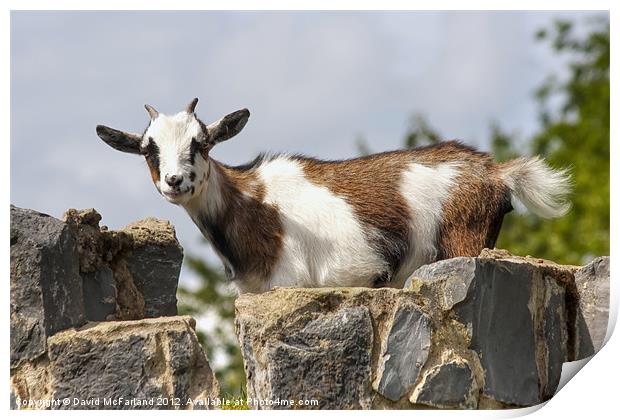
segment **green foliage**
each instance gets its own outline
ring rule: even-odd
[[[541,220],[535,217],[514,212],[507,216],[497,245],[523,255],[528,254],[547,258],[563,263],[582,264],[593,256],[609,254],[610,195],[610,144],[609,23],[605,20],[595,22],[597,28],[582,38],[575,36],[573,26],[570,22],[557,22],[552,31],[540,31],[537,35],[538,40],[550,42],[556,53],[569,58],[569,79],[559,83],[556,77],[551,77],[535,92],[540,109],[541,130],[530,140],[528,153],[542,155],[553,167],[569,167],[572,173],[574,185],[572,197],[573,208],[567,216],[553,220]],[[511,140],[492,135],[493,151],[501,158],[510,158],[514,153]],[[554,99],[560,103],[554,110],[549,104]]]

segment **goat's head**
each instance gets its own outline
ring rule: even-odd
[[[154,183],[159,192],[169,201],[175,204],[183,204],[200,193],[209,177],[208,153],[218,143],[231,138],[242,130],[250,115],[246,108],[232,113],[207,126],[195,116],[195,108],[198,101],[196,97],[184,110],[174,115],[163,115],[149,105],[144,105],[150,116],[150,124],[142,135],[125,132],[99,125],[96,130],[99,137],[106,143],[115,149],[124,152],[143,155],[147,162]]]

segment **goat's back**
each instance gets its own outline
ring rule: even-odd
[[[245,170],[255,170],[264,182],[267,202],[281,210],[288,239],[290,259],[297,259],[300,266],[317,261],[323,262],[307,273],[288,270],[283,276],[332,277],[347,273],[366,279],[368,285],[379,282],[402,283],[407,275],[422,264],[456,255],[474,255],[495,240],[504,213],[509,210],[510,198],[507,189],[497,174],[496,166],[489,154],[478,152],[455,141],[413,150],[387,152],[349,160],[325,161],[299,156],[274,156],[258,160]]]

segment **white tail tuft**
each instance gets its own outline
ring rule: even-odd
[[[517,199],[529,210],[542,218],[552,218],[564,216],[570,209],[571,205],[567,198],[572,186],[571,178],[568,169],[556,170],[551,168],[539,157],[531,157],[529,158],[519,158],[501,165],[500,172],[502,178],[511,191],[511,196]]]

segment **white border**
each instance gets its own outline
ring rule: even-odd
[[[430,2],[395,0],[374,1],[366,0],[333,1],[323,0],[290,2],[279,0],[252,1],[248,0],[211,1],[183,0],[168,1],[160,0],[143,1],[131,0],[88,1],[60,0],[52,2],[40,0],[22,1],[9,0],[2,20],[4,24],[2,51],[4,57],[10,58],[10,10],[50,10],[50,5],[55,10],[277,10],[609,10],[612,28],[612,69],[618,69],[618,31],[615,26],[614,2],[598,0],[583,1],[567,0],[561,2],[537,0],[507,1],[473,1],[465,2],[442,0]],[[620,379],[617,357],[620,347],[617,335],[612,336],[606,346],[542,409],[538,407],[520,410],[459,412],[445,411],[425,411],[421,414],[408,411],[390,412],[389,416],[401,417],[422,416],[426,418],[501,418],[516,417],[530,413],[533,418],[558,417],[563,419],[578,418],[605,418],[609,414],[616,412],[617,383]],[[3,179],[8,180],[10,175],[10,96],[5,94],[1,116],[4,134],[2,143],[3,151],[0,155]],[[10,199],[9,182],[3,182],[2,193],[7,198],[1,222],[4,239],[2,264],[5,273],[9,274],[9,209],[7,204]],[[247,416],[249,412],[163,413],[149,411],[145,413],[131,412],[130,416],[169,416],[173,415],[226,416]],[[612,255],[616,247],[616,238],[620,237],[617,220],[618,194],[612,194],[611,209],[612,213],[611,242]],[[5,406],[8,411],[9,378],[9,330],[5,327],[5,342],[2,358],[5,362]],[[610,313],[610,325],[614,325],[617,318],[618,300],[616,271],[612,262],[612,305]],[[11,416],[83,416],[83,412],[60,413],[22,412],[10,412]],[[5,306],[2,312],[4,327],[9,325],[9,303],[8,280],[3,290]],[[380,413],[370,411],[338,412],[339,417],[358,417],[373,416]],[[616,84],[612,76],[611,116],[618,115]],[[4,92],[10,92],[10,67],[5,64],[2,68]],[[611,165],[611,191],[618,191],[618,170],[616,165]],[[611,138],[615,138],[618,131],[618,121],[612,117],[611,124]],[[618,145],[611,141],[611,156],[618,157]],[[252,415],[288,416],[279,412],[264,413],[252,412]],[[87,414],[96,417],[108,416],[102,411]],[[310,412],[296,412],[296,416],[307,416],[315,414]]]

